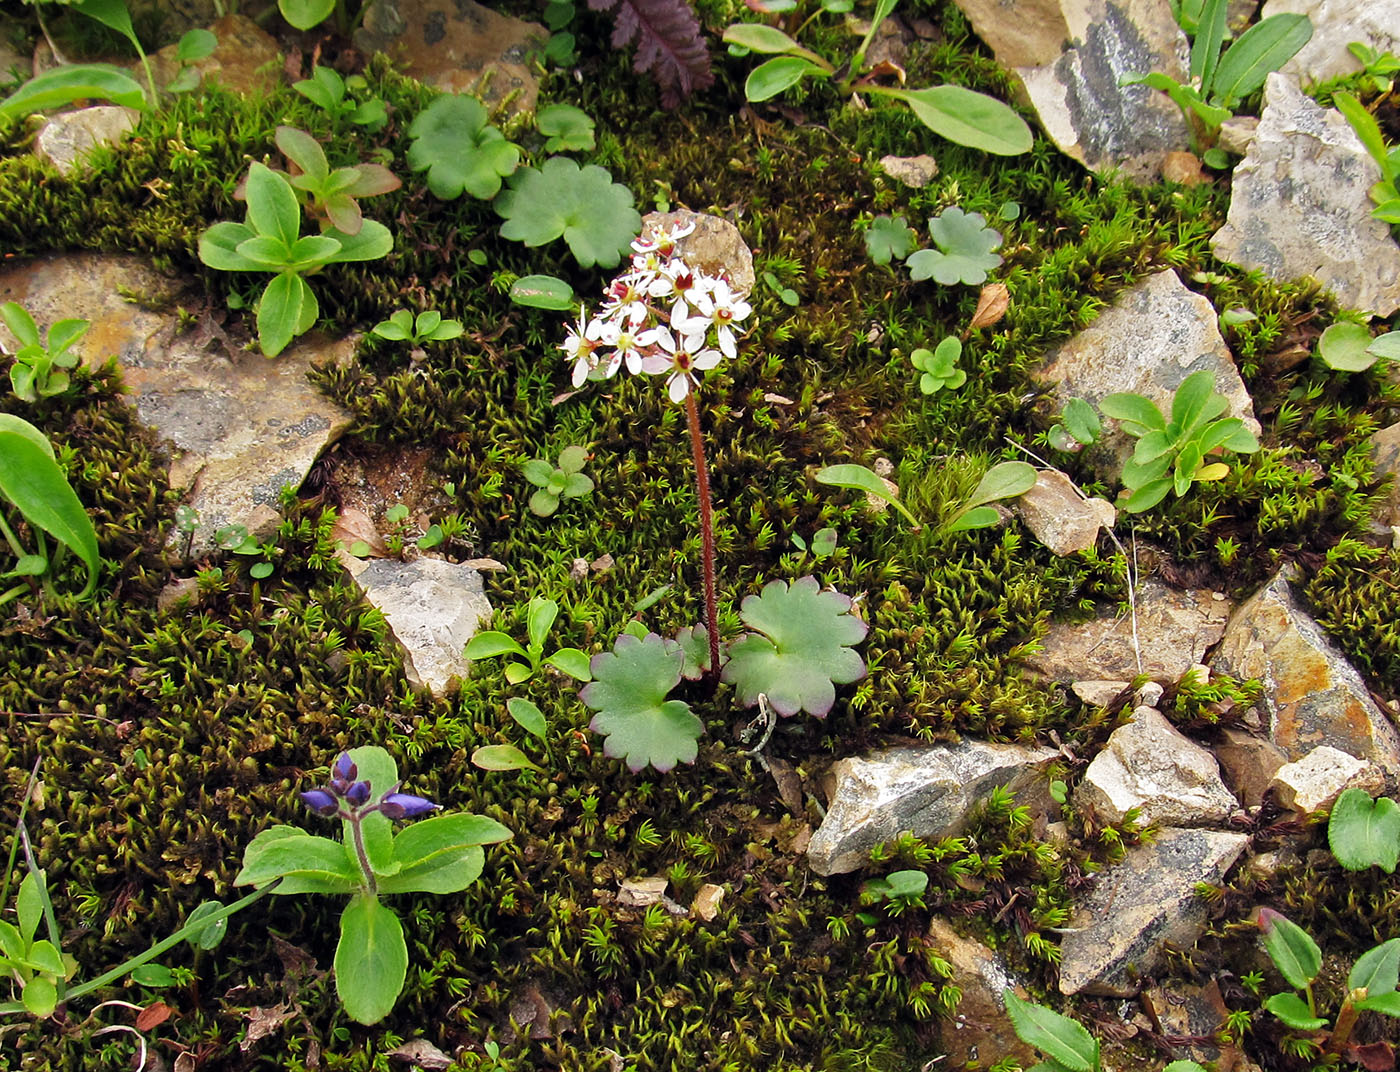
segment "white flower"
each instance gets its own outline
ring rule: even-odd
[[[706,292],[697,295],[694,301],[697,310],[712,321],[715,327],[718,344],[727,358],[734,359],[737,354],[737,345],[732,325],[745,319],[752,311],[751,305],[731,291],[727,282],[716,278]]]
[[[578,389],[598,365],[598,358],[594,352],[600,344],[604,325],[599,319],[586,320],[586,308],[581,304],[578,323],[569,328],[564,342],[559,347],[574,364],[572,375],[573,386]]]
[[[647,296],[643,286],[651,281],[637,273],[628,273],[618,277],[609,285],[603,305],[604,317],[625,317],[635,325],[647,319],[648,311],[645,300]]]
[[[609,359],[605,376],[614,376],[624,359],[630,372],[635,375],[642,371],[643,351],[655,344],[659,329],[653,328],[638,330],[635,324],[622,317],[603,323],[601,338],[603,345],[613,347],[613,352]]]
[[[698,387],[699,379],[695,372],[715,368],[723,357],[719,350],[704,347],[704,335],[682,336],[679,344],[670,329],[660,328],[657,334],[655,349],[643,358],[642,371],[655,375],[665,375],[668,395],[677,405],[685,400],[692,386]]]
[[[683,225],[678,222],[674,227],[670,228],[664,226],[658,227],[653,231],[650,237],[640,236],[632,242],[632,249],[640,254],[658,252],[664,257],[671,257],[674,253],[675,244],[679,239],[687,236],[695,230],[695,224],[693,220]]]

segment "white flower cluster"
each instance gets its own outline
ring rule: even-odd
[[[664,375],[670,400],[680,404],[699,381],[697,373],[714,368],[724,356],[733,359],[737,352],[735,326],[751,313],[751,306],[731,290],[728,282],[690,267],[677,255],[676,242],[693,231],[694,223],[672,230],[661,228],[649,238],[634,240],[630,269],[611,281],[600,313],[590,319],[582,306],[578,323],[570,328],[561,349],[573,364],[572,381],[576,389],[589,379],[599,380],[613,377],[625,363],[630,374]]]

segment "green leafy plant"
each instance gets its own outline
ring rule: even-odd
[[[20,992],[20,1003],[29,1014],[41,1018],[49,1016],[58,1005],[60,984],[70,978],[76,965],[64,957],[60,946],[52,940],[35,938],[47,901],[45,873],[40,870],[30,870],[20,884],[16,902],[16,925],[0,919],[0,968],[9,973]]]
[[[319,314],[319,303],[304,276],[329,264],[377,259],[390,252],[394,240],[386,227],[374,221],[364,220],[358,234],[350,235],[333,229],[318,235],[300,236],[301,208],[289,180],[259,162],[251,163],[246,186],[247,214],[244,224],[226,221],[215,224],[201,235],[198,246],[201,262],[216,270],[271,272],[277,273],[264,289],[257,305],[257,327],[260,347],[266,356],[276,356],[297,336],[311,329]]]
[[[1261,908],[1257,920],[1264,937],[1264,947],[1275,967],[1295,992],[1281,992],[1264,999],[1264,1008],[1295,1030],[1312,1032],[1328,1028],[1328,1019],[1319,1016],[1312,986],[1322,968],[1322,953],[1313,938],[1301,928],[1273,909]],[[1325,1053],[1342,1055],[1357,1061],[1367,1048],[1354,1046],[1350,1040],[1360,1013],[1369,1010],[1400,1018],[1400,994],[1395,991],[1400,970],[1400,938],[1393,938],[1372,948],[1357,959],[1348,976],[1347,993],[1327,1035]],[[1380,1043],[1386,1054],[1393,1064],[1393,1053],[1388,1043]]]
[[[1328,825],[1329,845],[1339,864],[1348,870],[1359,871],[1375,866],[1390,874],[1394,873],[1400,857],[1400,807],[1391,798],[1381,797],[1374,800],[1363,790],[1353,787],[1345,790],[1339,795],[1331,810]]]
[[[679,643],[649,632],[640,637],[626,631],[616,638],[612,650],[594,655],[590,667],[593,680],[580,691],[580,698],[588,708],[597,712],[589,727],[604,737],[604,753],[611,758],[622,759],[632,771],[640,771],[649,764],[662,773],[671,769],[679,762],[693,763],[698,753],[697,741],[704,728],[685,701],[666,699],[681,680],[686,656]]]
[[[945,85],[910,90],[880,84],[877,79],[888,73],[884,66],[867,67],[864,56],[883,22],[893,13],[898,0],[878,0],[867,32],[851,56],[838,65],[805,47],[777,27],[753,23],[732,23],[722,37],[732,48],[774,56],[755,67],[745,80],[745,97],[752,102],[767,100],[809,78],[830,83],[840,99],[849,99],[853,93],[889,97],[904,103],[927,128],[947,140],[998,155],[1017,155],[1031,149],[1032,137],[1029,127],[1009,106],[993,98],[959,86]]]
[[[503,179],[516,171],[520,158],[520,147],[507,140],[498,128],[488,122],[487,112],[481,102],[470,96],[444,93],[415,117],[408,131],[412,140],[407,153],[408,166],[415,172],[426,171],[428,190],[442,200],[455,199],[465,192],[480,200],[491,200],[500,192]]]
[[[355,75],[347,80],[332,68],[316,65],[311,78],[297,81],[291,86],[294,90],[326,112],[336,127],[344,120],[373,132],[380,130],[387,124],[387,109],[384,100],[373,96],[361,101],[351,95],[351,91],[363,91],[369,85],[363,76]]]
[[[864,238],[868,254],[873,262],[880,265],[889,265],[893,259],[903,260],[912,252],[917,241],[917,234],[907,223],[902,214],[893,216],[876,216],[865,231]]]
[[[923,896],[927,889],[929,880],[927,872],[919,870],[898,870],[880,878],[867,881],[862,885],[861,898],[864,903],[887,902],[889,914],[896,916],[911,908],[924,908]]]
[[[531,274],[517,279],[510,287],[508,294],[512,302],[523,306],[556,311],[564,311],[573,309],[576,300],[571,285],[555,276],[540,274]]]
[[[922,530],[922,522],[904,505],[881,477],[866,466],[850,463],[824,467],[815,475],[815,479],[822,484],[856,490],[878,497],[896,509],[909,523],[914,532]]]
[[[746,707],[756,706],[762,693],[775,711],[786,718],[803,710],[823,718],[835,703],[835,684],[849,684],[866,676],[865,662],[852,648],[864,639],[869,626],[852,613],[852,600],[833,590],[822,590],[815,577],[803,577],[789,584],[781,579],[769,582],[759,594],[746,596],[740,605],[740,619],[751,631],[731,642],[721,679],[735,686],[737,702]]]
[[[953,205],[927,223],[937,249],[919,249],[909,256],[906,262],[914,282],[931,278],[940,285],[949,286],[958,284],[979,285],[986,280],[988,272],[1002,263],[1002,258],[993,252],[1002,242],[1001,234],[987,226],[985,219],[980,213],[968,213]]]
[[[1098,414],[1086,400],[1075,397],[1066,403],[1060,420],[1047,431],[1047,440],[1055,449],[1067,452],[1075,452],[1096,442],[1102,430],[1102,424]]]
[[[87,568],[87,582],[76,598],[87,599],[94,593],[101,568],[95,528],[56,459],[50,441],[33,425],[16,416],[0,413],[0,507],[11,507],[29,526],[35,543],[32,553],[20,539],[13,512],[0,508],[0,532],[16,560],[10,569],[0,574],[0,581],[19,578],[19,583],[0,593],[0,606],[15,599],[26,590],[53,592],[52,581],[68,550],[74,552]],[[45,535],[58,542],[57,551],[49,553]]]
[[[563,237],[580,267],[616,267],[641,228],[642,218],[635,208],[632,192],[614,181],[608,171],[592,164],[581,168],[569,158],[555,156],[545,161],[541,168],[522,168],[510,177],[509,188],[498,195],[492,204],[505,221],[499,231],[503,237],[535,248]]]
[[[1333,96],[1334,104],[1348,121],[1367,151],[1377,163],[1382,178],[1370,188],[1369,194],[1376,206],[1371,213],[1374,217],[1393,225],[1400,225],[1400,145],[1387,145],[1381,128],[1375,117],[1350,93],[1340,91]]]
[[[1101,1045],[1084,1027],[1072,1019],[1043,1006],[1020,998],[1009,988],[1002,991],[1002,999],[1014,1030],[1021,1041],[1042,1053],[1046,1059],[1029,1072],[1101,1072]],[[1168,1064],[1162,1072],[1206,1072],[1202,1066],[1191,1060],[1178,1060]]]
[[[0,120],[19,119],[37,112],[44,112],[68,106],[82,100],[105,100],[120,106],[141,110],[148,108],[146,90],[128,74],[115,66],[104,64],[70,64],[49,70],[25,82],[0,103]]]
[[[575,151],[591,151],[595,146],[595,124],[591,117],[580,109],[568,104],[552,104],[540,109],[536,116],[536,125],[541,134],[547,137],[543,150],[548,153]]]
[[[201,78],[200,71],[191,64],[212,54],[217,46],[217,37],[207,29],[195,28],[183,34],[176,46],[175,58],[180,66],[176,75],[165,87],[166,91],[173,94],[189,92],[198,87]]]
[[[1382,358],[1400,362],[1400,331],[1391,331],[1373,339],[1365,326],[1350,321],[1341,321],[1331,325],[1323,331],[1318,341],[1318,355],[1327,367],[1337,371],[1358,372],[1367,370]]]
[[[427,310],[414,316],[409,310],[401,309],[391,314],[389,318],[374,325],[370,332],[378,337],[392,341],[405,341],[415,346],[428,342],[450,341],[461,336],[465,329],[460,320],[446,319],[437,310]]]
[[[308,133],[288,126],[278,126],[275,135],[275,143],[294,169],[288,177],[310,214],[320,222],[323,230],[334,229],[351,236],[358,235],[362,224],[362,213],[357,199],[392,192],[403,184],[383,165],[366,163],[331,170],[320,143]]]
[[[1221,166],[1227,162],[1218,149],[1204,156],[1210,150],[1224,121],[1230,118],[1241,100],[1262,87],[1269,73],[1277,70],[1311,40],[1313,26],[1305,14],[1278,14],[1267,17],[1245,31],[1222,55],[1227,29],[1228,0],[1206,0],[1198,9],[1183,2],[1178,9],[1188,17],[1181,19],[1183,27],[1194,24],[1188,84],[1184,85],[1162,72],[1125,76],[1122,84],[1141,84],[1166,92],[1183,114],[1192,133],[1192,148],[1211,166]]]
[[[84,319],[65,319],[57,321],[49,327],[46,338],[41,339],[37,325],[26,309],[14,302],[0,303],[0,318],[18,340],[19,348],[14,352],[10,375],[12,389],[17,397],[30,403],[66,392],[70,386],[70,378],[66,370],[76,367],[80,357],[71,349],[88,331],[91,322]]]
[[[487,771],[503,771],[528,769],[538,771],[543,769],[517,747],[510,744],[497,744],[477,747],[470,760],[476,766]],[[547,736],[547,724],[544,714],[536,704],[524,697],[512,697],[507,700],[507,711],[511,718],[530,735],[543,743]]]
[[[810,551],[815,558],[820,560],[830,556],[835,552],[839,542],[839,535],[836,529],[832,527],[825,527],[816,531],[813,535],[810,543],[797,533],[793,533],[790,538],[792,545],[801,551]]]
[[[987,470],[971,494],[954,507],[939,527],[939,533],[944,536],[963,531],[995,525],[1001,517],[991,503],[1020,496],[1034,486],[1037,478],[1034,467],[1024,462],[1001,462]],[[894,506],[910,523],[915,533],[922,529],[923,523],[898,500],[877,474],[863,466],[852,464],[825,467],[816,474],[817,481],[828,485],[849,488],[875,495]]]
[[[1400,58],[1388,51],[1382,52],[1362,42],[1350,42],[1347,47],[1348,51],[1362,66],[1362,70],[1352,77],[1357,78],[1378,94],[1384,95],[1390,93],[1394,84],[1394,75],[1400,73]]]
[[[530,678],[545,664],[581,681],[590,681],[589,657],[577,648],[561,648],[546,657],[543,653],[545,641],[560,609],[555,601],[542,597],[531,598],[526,614],[528,647],[522,646],[508,634],[498,631],[487,631],[476,634],[468,641],[465,650],[466,659],[475,660],[507,655],[515,657],[506,664],[505,676],[511,684],[518,684]]]
[[[922,373],[919,383],[920,389],[924,395],[932,395],[945,388],[955,389],[963,385],[967,378],[966,372],[956,367],[962,352],[962,341],[956,336],[948,336],[941,341],[933,351],[923,348],[916,348],[911,355],[911,364]]]
[[[272,893],[283,896],[308,893],[352,895],[340,919],[340,936],[333,961],[337,994],[348,1015],[362,1024],[377,1023],[393,1009],[408,973],[408,950],[398,916],[379,901],[382,895],[414,893],[456,894],[478,879],[484,867],[483,846],[508,840],[513,833],[492,819],[472,814],[451,814],[425,819],[394,834],[392,820],[418,817],[440,807],[426,799],[399,791],[400,783],[394,759],[381,747],[364,746],[339,755],[329,785],[302,793],[302,801],[320,816],[341,819],[343,835],[340,842],[311,834],[296,826],[280,825],[261,831],[248,846],[235,885],[263,886],[281,880]]]
[[[594,482],[581,472],[588,458],[587,449],[581,446],[573,445],[563,449],[560,453],[557,467],[544,459],[531,459],[522,464],[522,472],[528,482],[537,486],[528,503],[530,511],[540,517],[552,516],[558,509],[561,500],[587,496],[594,490]]]
[[[1228,410],[1228,400],[1214,390],[1214,372],[1201,370],[1186,377],[1173,396],[1170,421],[1164,417],[1156,405],[1144,396],[1133,393],[1110,394],[1100,401],[1100,410],[1107,416],[1117,419],[1125,432],[1139,441],[1132,457],[1124,466],[1122,477],[1127,493],[1122,505],[1127,512],[1141,512],[1158,504],[1170,491],[1182,497],[1194,483],[1222,479],[1229,471],[1227,463],[1207,460],[1219,450],[1248,453],[1258,450],[1258,441],[1239,418],[1219,416]]]

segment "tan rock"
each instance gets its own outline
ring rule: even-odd
[[[711,883],[706,883],[698,890],[692,902],[690,910],[692,914],[703,921],[708,922],[712,921],[716,916],[725,892],[724,887]]]
[[[1023,1067],[1030,1067],[1036,1060],[1035,1052],[1018,1039],[1006,1014],[1002,994],[1008,987],[1023,999],[1029,999],[1029,994],[1000,956],[977,940],[959,935],[945,919],[933,917],[926,938],[953,970],[946,984],[956,987],[961,993],[954,1016],[939,1021],[939,1030],[948,1068],[960,1068],[970,1062],[979,1062],[984,1067],[1008,1057],[1017,1059]]]
[[[645,878],[624,881],[621,885],[617,898],[620,905],[643,907],[662,902],[668,885],[668,880],[659,875]]]
[[[1073,483],[1064,473],[1054,469],[1038,470],[1037,483],[1014,502],[1013,509],[1034,536],[1054,554],[1063,556],[1095,546],[1100,529],[1111,529],[1116,520],[1116,509],[1102,498],[1087,498],[1080,494]]]
[[[1162,178],[1167,181],[1191,187],[1209,181],[1208,176],[1203,172],[1201,162],[1193,153],[1185,151],[1172,151],[1165,155],[1161,169]]]
[[[643,217],[642,237],[647,237],[662,226],[673,230],[689,224],[695,229],[677,242],[677,251],[686,263],[712,276],[722,276],[727,279],[732,290],[743,297],[751,293],[755,284],[755,275],[752,254],[737,228],[732,222],[711,214],[697,213],[684,208],[664,213],[649,213]]]
[[[922,188],[928,185],[938,173],[938,166],[934,158],[926,154],[910,157],[887,155],[881,158],[880,166],[887,174],[911,188]]]
[[[70,174],[86,156],[99,146],[115,145],[137,126],[141,114],[134,109],[110,105],[98,105],[55,116],[44,123],[35,139],[35,153],[65,175]]]
[[[1400,422],[1375,432],[1369,439],[1374,457],[1377,477],[1390,476],[1394,478],[1388,497],[1376,510],[1376,521],[1386,527],[1400,525]]]
[[[199,72],[203,81],[217,83],[230,90],[248,95],[269,93],[283,81],[282,56],[275,39],[250,18],[239,13],[222,17],[207,26],[215,34],[217,45],[211,54],[188,65]],[[150,58],[157,86],[162,88],[177,76],[182,66],[176,56],[177,45],[172,44],[163,48]],[[138,63],[132,74],[144,83],[144,73]]]
[[[1373,795],[1384,789],[1385,778],[1377,766],[1324,744],[1314,749],[1298,761],[1280,766],[1268,786],[1280,805],[1308,816],[1328,810],[1346,788],[1360,788]]]
[[[1288,755],[1264,734],[1256,734],[1239,727],[1227,727],[1221,731],[1213,750],[1227,785],[1242,804],[1250,808],[1258,807],[1262,802],[1276,771],[1288,761]]]

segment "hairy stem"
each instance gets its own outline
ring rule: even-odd
[[[705,621],[708,634],[710,665],[705,677],[712,688],[717,680],[720,665],[715,572],[715,545],[713,531],[713,515],[708,476],[695,394],[693,390],[686,394],[686,411],[690,435],[701,521],[703,580],[705,604]]]
[[[360,815],[356,814],[350,817],[353,838],[358,860],[364,876],[367,890],[371,896],[377,896],[377,885],[374,872],[367,855],[364,843]]]

